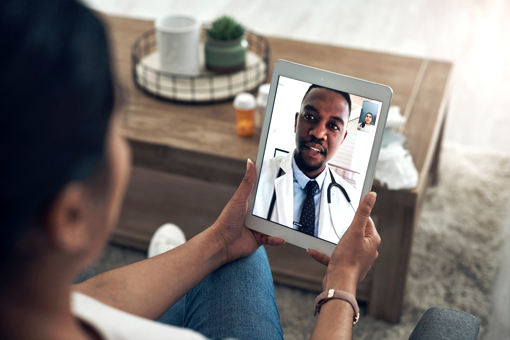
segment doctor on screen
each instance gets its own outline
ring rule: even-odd
[[[328,167],[327,163],[332,157],[346,138],[351,105],[350,94],[315,85],[311,85],[302,100],[300,112],[296,113],[294,125],[296,140],[296,149],[285,156],[280,156],[264,161],[261,169],[259,183],[255,200],[253,214],[325,240],[337,243],[353,219],[358,203],[351,200],[354,188]]]

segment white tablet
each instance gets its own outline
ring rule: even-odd
[[[335,246],[351,223],[360,201],[371,189],[383,132],[392,96],[392,89],[386,86],[286,61],[280,60],[275,63],[256,162],[258,178],[250,199],[248,211],[245,222],[248,227],[268,235],[279,237],[299,247],[314,249],[330,256]]]

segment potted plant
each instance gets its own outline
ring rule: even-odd
[[[205,61],[207,69],[214,72],[223,73],[232,72],[245,68],[246,52],[248,48],[248,43],[244,37],[245,30],[243,26],[236,22],[233,18],[226,16],[222,16],[214,21],[209,29],[207,29],[205,45]]]

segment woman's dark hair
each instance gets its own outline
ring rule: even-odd
[[[102,24],[87,8],[72,0],[8,0],[0,2],[0,73],[3,78],[0,89],[0,265],[9,256],[13,246],[27,228],[28,223],[71,181],[86,179],[96,172],[103,158],[109,122],[114,103],[114,87],[111,72],[107,37]]]
[[[332,91],[341,95],[345,99],[348,104],[349,111],[349,115],[350,115],[351,109],[351,99],[349,94],[345,92],[340,91],[314,84],[312,84],[308,89],[304,96],[303,97],[302,101],[304,101],[304,100],[308,94],[312,90],[317,88],[318,89],[326,89]]]

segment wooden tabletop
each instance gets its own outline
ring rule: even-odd
[[[135,165],[175,173],[226,184],[237,185],[244,174],[246,158],[256,159],[259,137],[255,135],[247,139],[236,136],[235,113],[231,103],[207,105],[185,105],[160,101],[143,94],[133,83],[131,71],[131,47],[136,38],[153,27],[153,22],[112,16],[102,16],[109,27],[113,46],[114,62],[119,80],[126,92],[127,104],[123,128],[124,134],[132,144]],[[408,137],[408,146],[420,175],[432,156],[430,140],[438,137],[439,131],[435,122],[443,118],[436,116],[445,110],[440,109],[448,97],[451,69],[451,63],[406,57],[284,39],[268,37],[271,50],[270,71],[276,59],[283,59],[387,85],[394,90],[392,105],[398,105],[409,118],[403,133]]]

